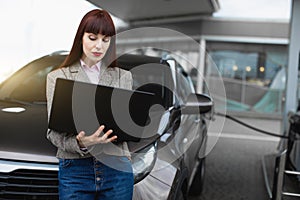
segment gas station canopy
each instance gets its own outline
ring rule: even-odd
[[[123,1],[118,0],[86,0],[97,6],[104,9],[109,10],[110,13],[119,18],[127,22],[132,23],[140,21],[152,20],[165,18],[169,19],[171,18],[194,17],[201,16],[206,15],[204,16],[210,15],[219,9],[219,5],[218,0],[189,0],[187,1],[177,0],[121,0]]]

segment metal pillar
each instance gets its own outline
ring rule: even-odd
[[[297,94],[298,76],[298,72],[300,45],[300,36],[299,38],[300,32],[300,0],[292,0],[291,20],[290,25],[290,34],[289,49],[288,62],[287,75],[286,90],[286,94],[285,98],[286,100],[285,104],[284,119],[284,130],[288,133],[288,115],[289,111],[295,112],[297,107]],[[300,168],[300,151],[294,153],[296,154],[295,159],[296,166],[299,171]],[[299,149],[296,145],[296,149],[300,150]]]
[[[197,85],[196,92],[200,94],[203,93],[203,81],[205,76],[204,74],[205,64],[205,60],[206,54],[205,56],[206,50],[206,40],[203,38],[200,39],[199,50],[199,65],[197,71],[198,71],[197,76]]]

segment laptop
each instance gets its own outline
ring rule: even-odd
[[[117,142],[130,141],[138,142],[141,138],[145,137],[145,128],[148,127],[148,130],[155,131],[155,126],[158,126],[159,120],[153,120],[150,130],[148,126],[151,121],[151,115],[149,112],[157,100],[157,96],[152,93],[135,90],[130,90],[101,85],[94,84],[59,78],[56,81],[56,82],[48,126],[48,128],[62,133],[77,134],[81,131],[85,131],[86,135],[91,135],[97,130],[100,125],[105,125],[104,133],[105,132],[112,128],[113,132],[110,136],[117,135]]]

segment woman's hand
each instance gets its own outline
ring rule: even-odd
[[[89,136],[85,136],[85,132],[83,131],[80,132],[76,137],[77,140],[80,147],[88,147],[96,144],[107,143],[111,142],[117,139],[117,136],[115,136],[108,138],[111,133],[113,132],[112,130],[108,130],[106,133],[101,136],[100,136],[103,130],[104,130],[104,126],[102,125],[101,125],[96,132]]]

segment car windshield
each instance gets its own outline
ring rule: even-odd
[[[170,68],[166,65],[164,65],[156,63],[148,63],[150,64],[145,64],[141,66],[138,66],[133,69],[130,70],[132,74],[133,78],[133,89],[149,92],[156,94],[162,101],[162,106],[167,109],[167,108],[171,106],[173,101],[173,86],[174,88],[173,80],[171,75]]]
[[[30,63],[17,72],[3,83],[0,90],[0,99],[3,100],[15,102],[46,102],[46,94],[45,90],[46,86],[46,77],[48,73],[56,67],[65,59],[61,56],[52,56],[50,57],[45,57],[34,61]]]

